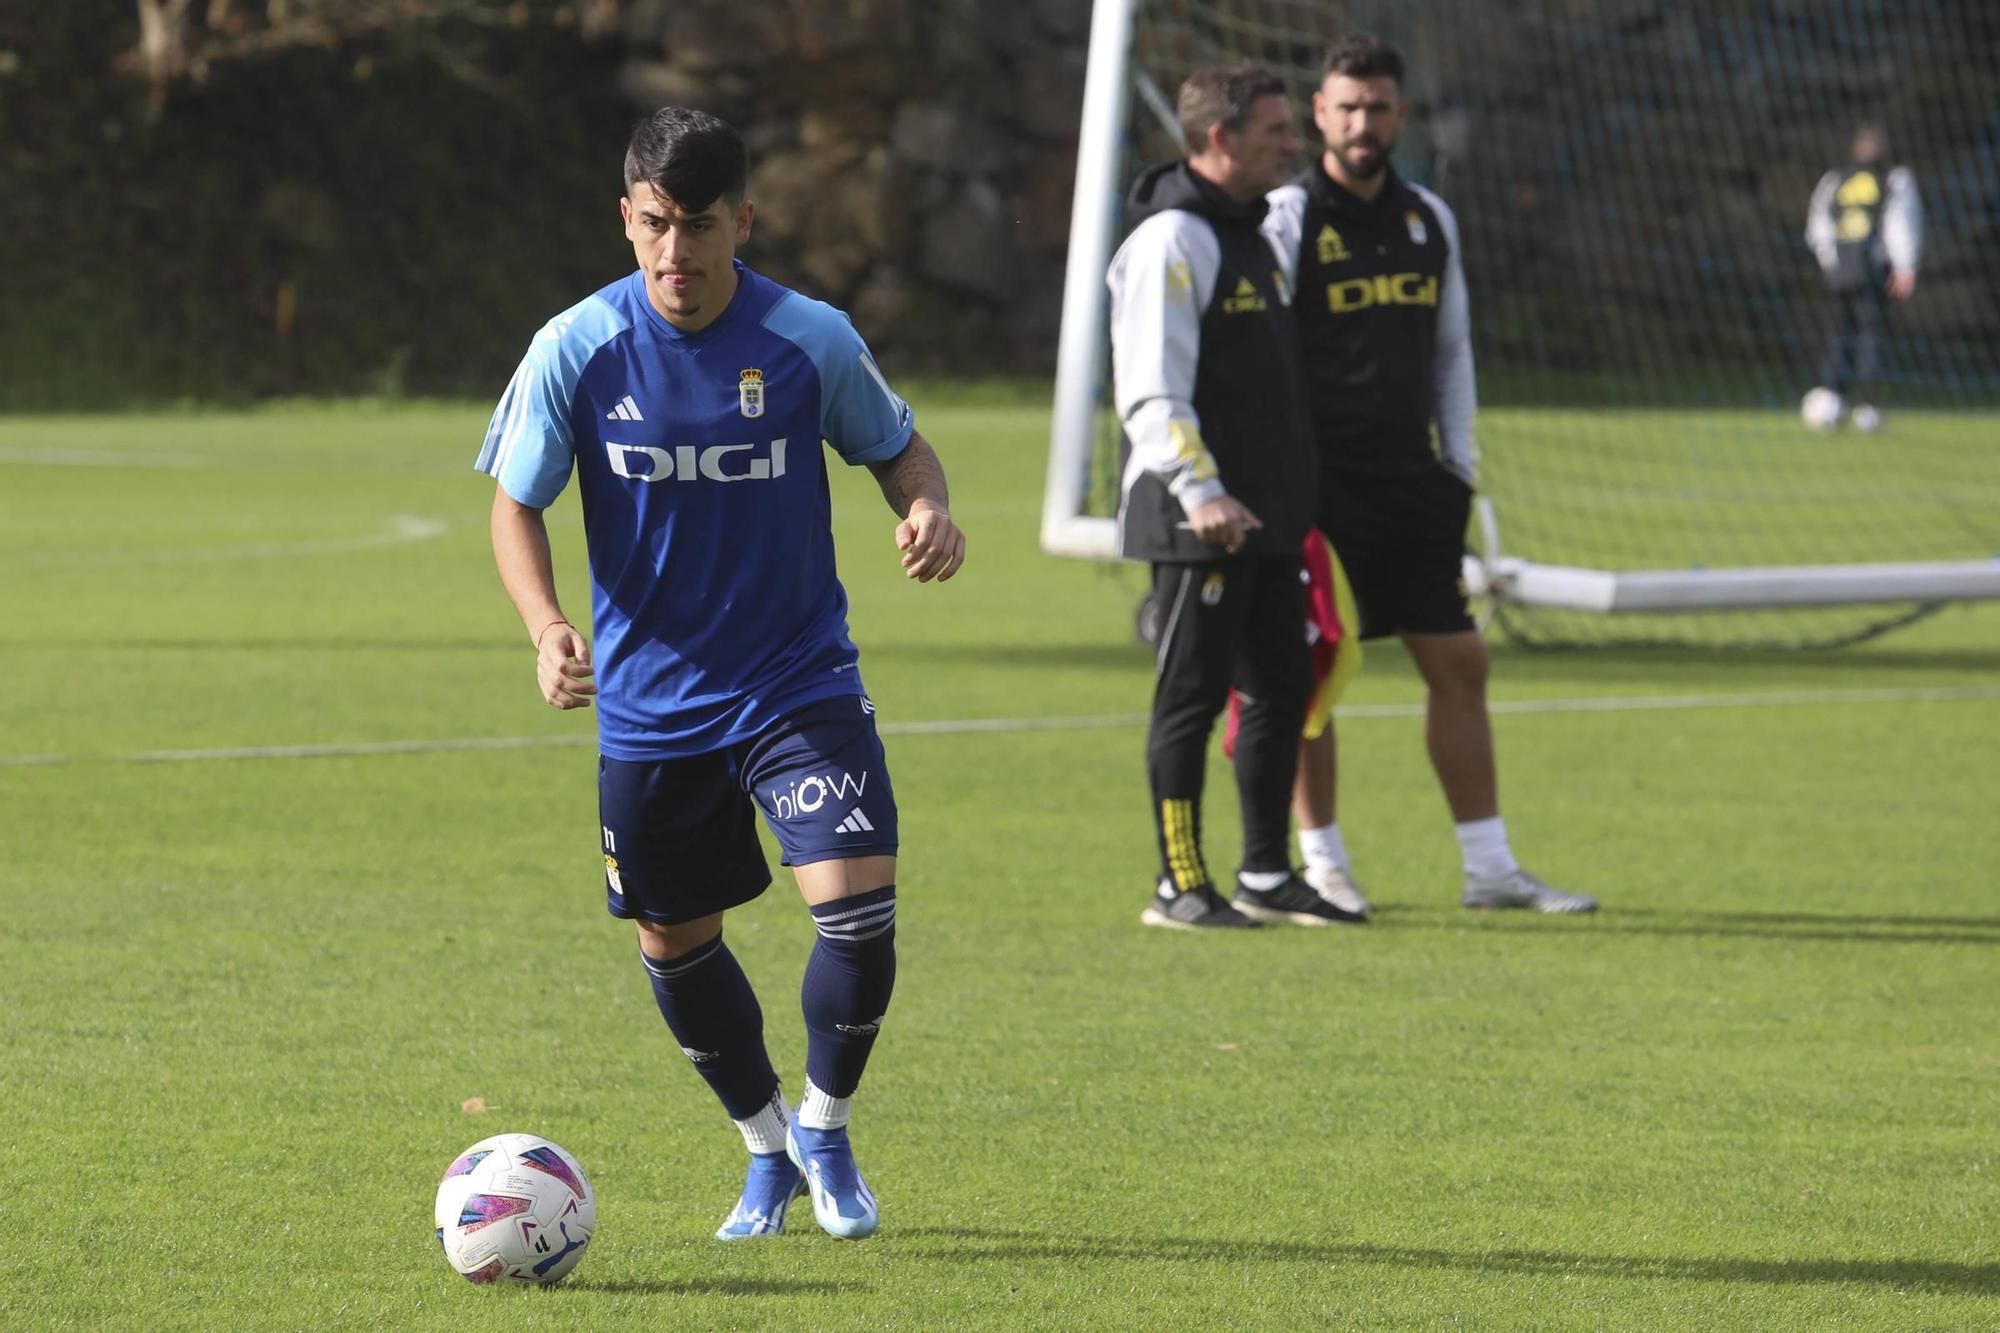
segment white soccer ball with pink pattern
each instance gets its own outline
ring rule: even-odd
[[[576,1159],[556,1144],[533,1134],[503,1133],[479,1141],[457,1156],[439,1184],[434,1215],[439,1243],[453,1269],[475,1284],[510,1283],[547,1284],[561,1280],[580,1260],[595,1227],[596,1194]]]

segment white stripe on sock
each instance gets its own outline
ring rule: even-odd
[[[674,978],[706,961],[716,950],[708,944],[704,944],[687,954],[671,960],[657,960],[641,951],[642,961],[650,974],[664,980]]]
[[[836,925],[829,925],[824,922],[815,921],[820,936],[832,938],[869,938],[890,928],[894,923],[894,911],[892,906],[886,911]]]
[[[895,901],[891,899],[886,901],[844,911],[823,915],[815,914],[814,920],[824,930],[827,926],[850,921],[858,917],[871,917],[885,912],[893,913],[895,909]]]

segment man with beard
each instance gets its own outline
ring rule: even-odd
[[[1523,869],[1513,855],[1499,810],[1492,733],[1486,704],[1487,654],[1469,612],[1462,574],[1463,540],[1477,477],[1477,451],[1470,431],[1475,398],[1466,295],[1456,218],[1436,194],[1403,181],[1387,162],[1410,109],[1401,92],[1404,65],[1398,52],[1373,36],[1355,34],[1332,46],[1312,106],[1325,151],[1297,180],[1274,192],[1264,227],[1290,277],[1318,448],[1317,526],[1331,542],[1355,597],[1362,640],[1398,634],[1427,684],[1427,748],[1456,825],[1464,863],[1463,905],[1472,909],[1529,908],[1549,913],[1592,912],[1596,899],[1557,890]],[[1367,911],[1354,887],[1335,813],[1334,741],[1331,727],[1300,756],[1298,783],[1308,881],[1322,893]]]

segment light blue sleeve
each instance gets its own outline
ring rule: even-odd
[[[912,410],[888,385],[845,313],[792,291],[777,302],[764,318],[765,328],[800,347],[812,359],[821,381],[821,436],[851,465],[878,463],[899,455],[915,431]]]
[[[536,336],[495,411],[474,469],[493,477],[514,500],[533,508],[548,508],[565,488],[573,467],[574,443],[571,421],[573,401],[583,370],[598,350],[630,326],[628,320],[595,295],[550,321]]]

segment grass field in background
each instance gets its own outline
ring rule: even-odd
[[[1810,430],[1791,412],[1728,407],[1536,408],[1510,406],[1481,410],[1477,421],[1482,493],[1492,502],[1498,532],[1475,520],[1469,538],[1483,552],[1497,538],[1502,553],[1541,564],[1618,571],[1683,571],[1806,565],[1989,561],[2000,559],[2000,450],[1995,418],[1988,413],[1894,408],[1882,433]],[[1746,612],[1597,615],[1510,606],[1506,620],[1535,643],[1572,646],[1641,643],[1731,648],[1838,644],[1904,618],[1911,607],[1872,605]],[[1114,512],[1120,466],[1116,418],[1107,407],[1098,414],[1092,474],[1096,512]]]
[[[1616,570],[1688,570],[1801,565],[1992,561],[2000,558],[2000,455],[1993,416],[1967,412],[1893,410],[1882,433],[1811,431],[1791,413],[1712,408],[1699,410],[1504,410],[1481,413],[1479,432],[1488,459],[1482,482],[1496,509],[1501,548],[1539,563]],[[1616,640],[1726,647],[1836,645],[1900,621],[1916,609],[1908,606],[1852,605],[1802,609],[1605,616],[1555,610],[1508,608],[1505,622],[1533,642],[1593,646]]]
[[[1504,806],[1527,864],[1606,903],[1592,920],[1463,913],[1451,829],[1422,754],[1419,686],[1398,647],[1373,648],[1342,725],[1343,823],[1379,916],[1368,928],[1197,937],[1138,928],[1153,869],[1141,754],[1152,664],[1129,632],[1140,572],[1049,560],[1035,551],[1047,411],[918,397],[919,421],[945,457],[972,558],[950,586],[904,585],[885,512],[865,472],[833,479],[842,569],[904,816],[897,997],[856,1110],[855,1144],[884,1209],[876,1239],[837,1243],[796,1211],[792,1236],[735,1247],[708,1240],[740,1181],[740,1142],[660,1024],[627,927],[603,915],[589,717],[549,711],[486,551],[487,484],[467,470],[486,416],[479,407],[289,407],[242,414],[0,419],[0,1007],[0,1207],[12,1244],[0,1328],[1264,1327],[1965,1328],[2000,1325],[2000,818],[2000,607],[1960,608],[1857,650],[1802,655],[1494,650]],[[477,1290],[446,1270],[428,1219],[437,1176],[466,1143],[510,1128],[546,1134],[578,1155],[600,1191],[599,1232],[574,1277],[553,1291]],[[731,918],[729,941],[762,993],[774,1059],[796,1095],[804,1054],[795,996],[813,928],[783,884]],[[568,607],[587,606],[572,501],[552,516]],[[1233,866],[1233,784],[1211,767],[1210,860]],[[920,735],[912,723],[1020,718],[1048,727]],[[1536,424],[1489,413],[1490,438]],[[303,758],[239,752],[323,746]]]
[[[1481,413],[1480,434],[1488,455],[1483,484],[1495,508],[1501,549],[1540,563],[1615,570],[1689,570],[1802,565],[1992,561],[2000,557],[2000,455],[1990,414],[1894,409],[1882,433],[1814,432],[1789,413],[1734,409],[1638,410],[1509,410]],[[1601,616],[1545,609],[1507,608],[1504,625],[1532,643],[1600,646],[1613,641],[1692,644],[1714,647],[1837,645],[1904,621],[1916,607],[1863,605],[1786,610]],[[1492,536],[1481,524],[1475,538],[1484,545]]]

